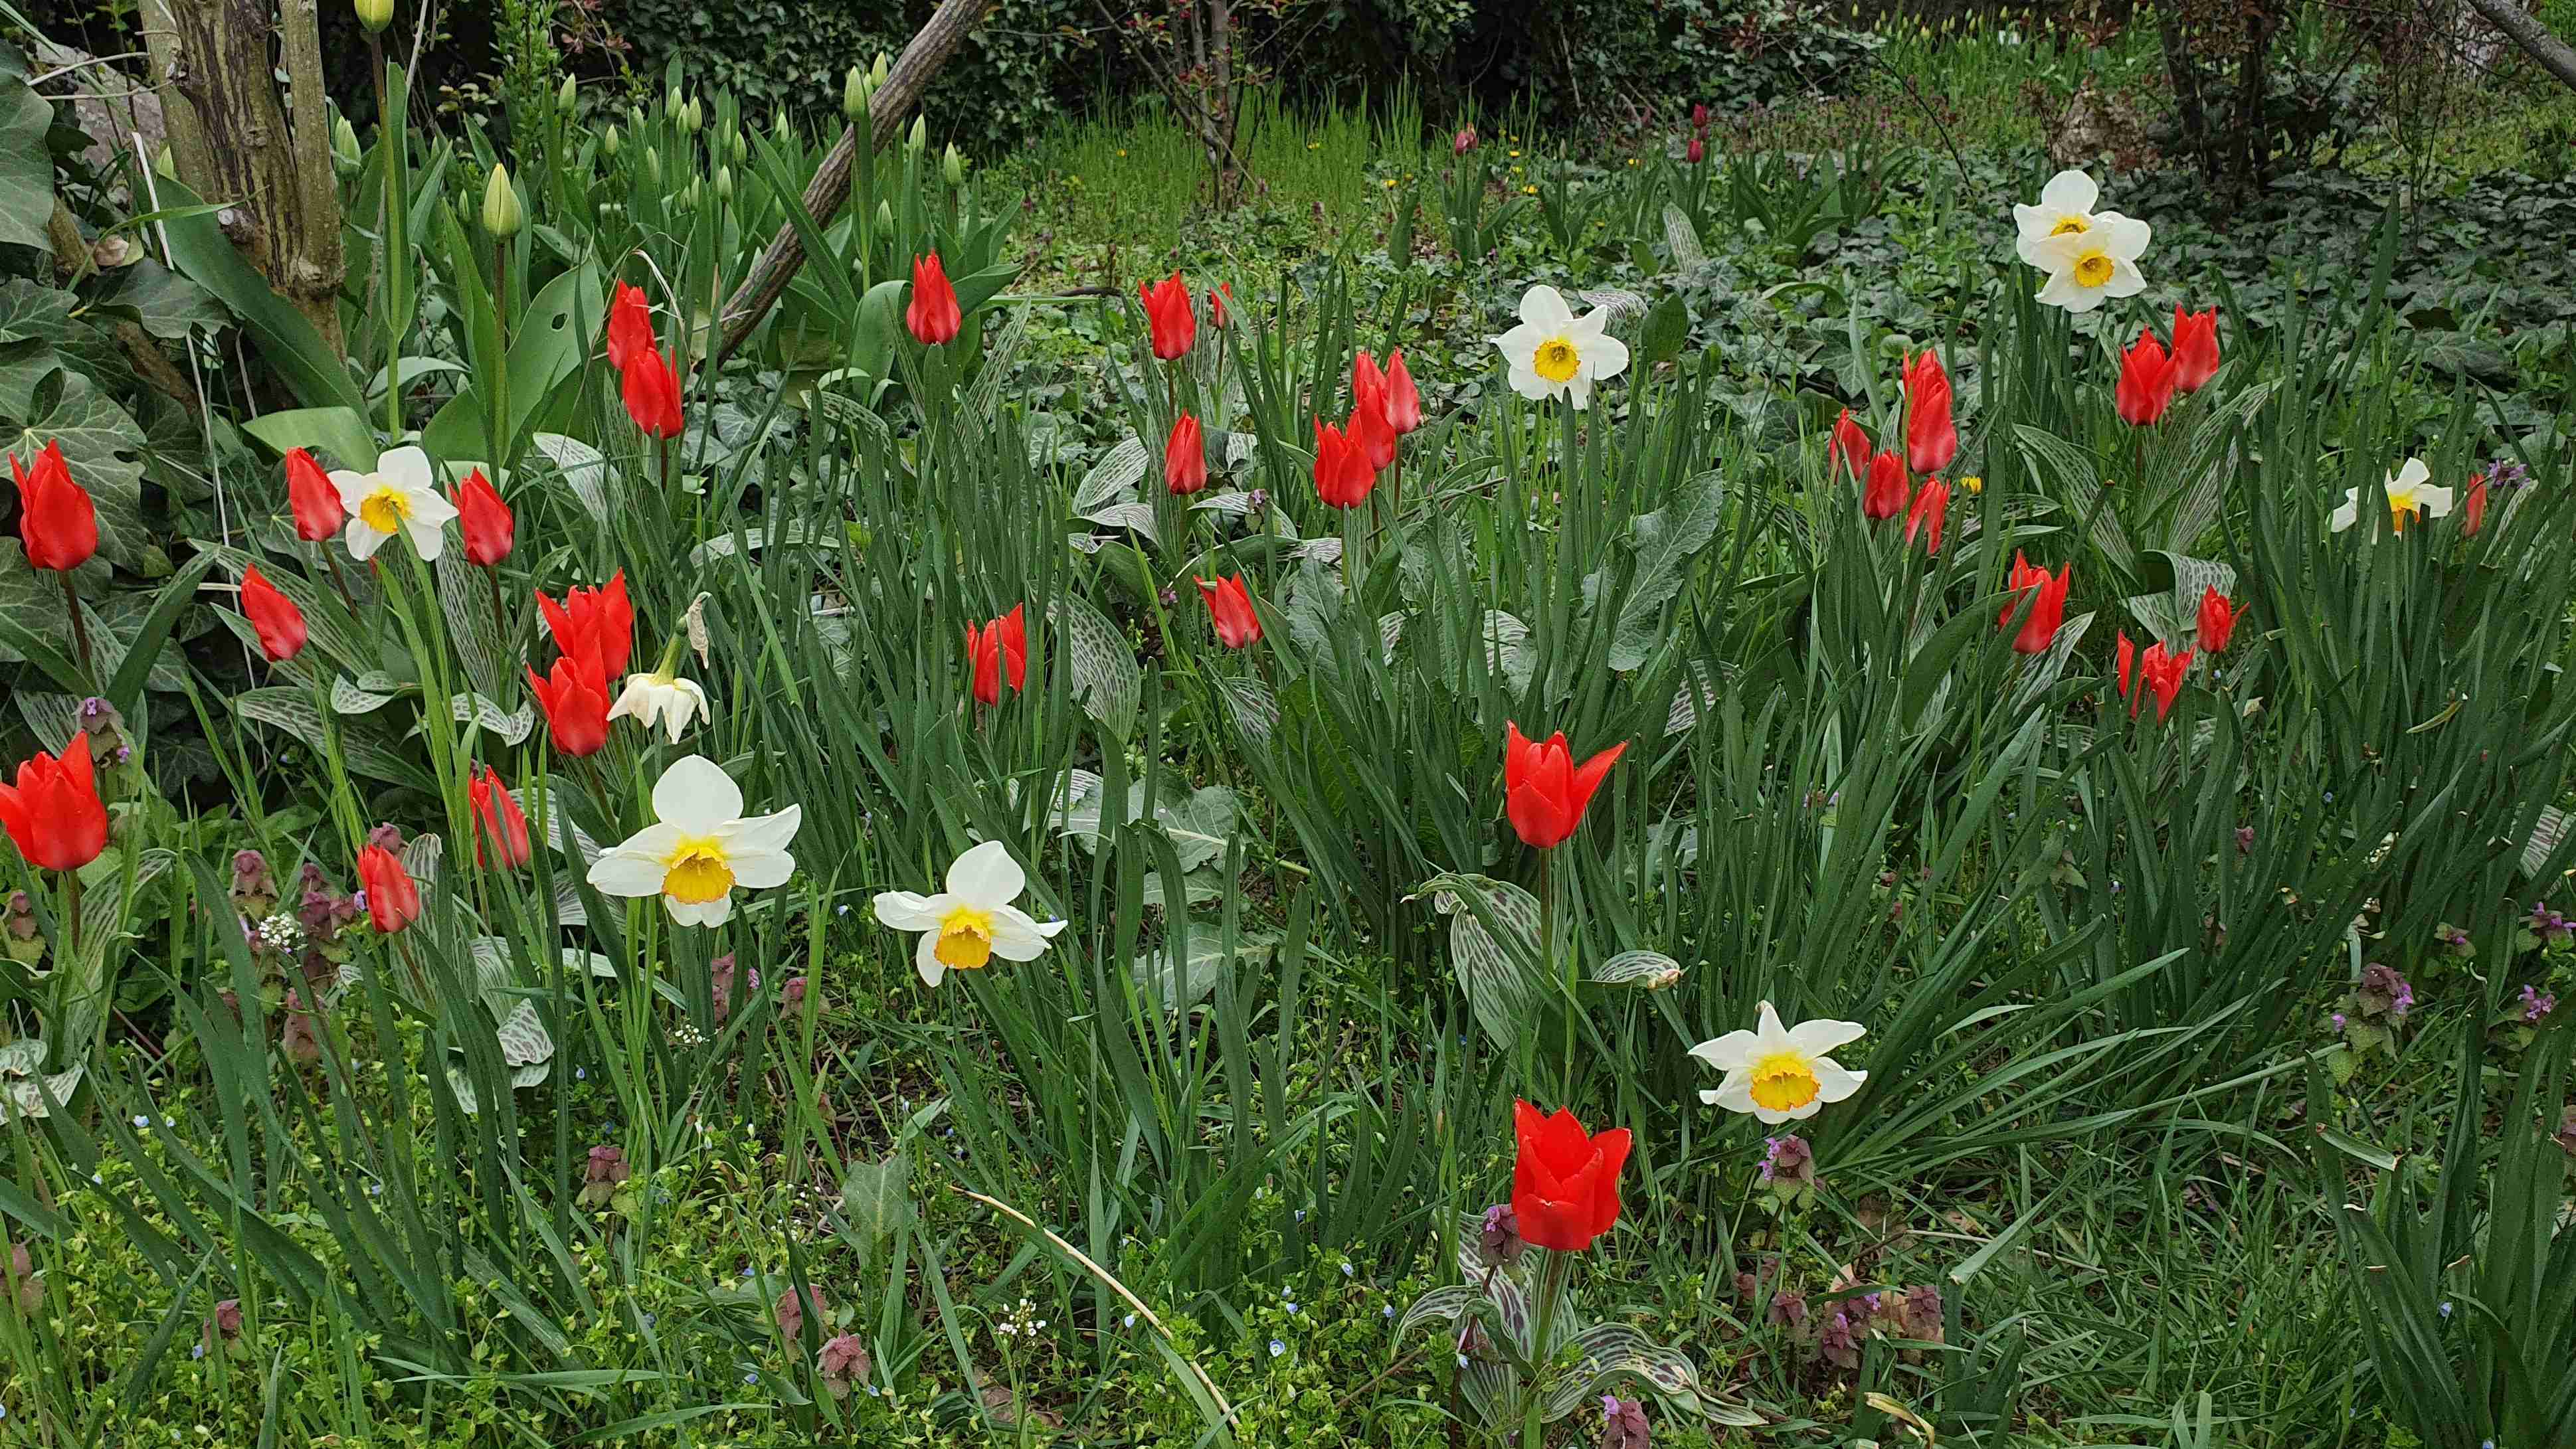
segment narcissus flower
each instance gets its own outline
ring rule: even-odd
[[[2176,378],[2173,362],[2151,332],[2142,331],[2134,345],[2125,353],[2115,393],[2116,410],[2123,421],[2135,426],[2152,425],[2164,416],[2175,394]]]
[[[477,862],[484,865],[496,860],[502,868],[515,870],[529,862],[531,851],[528,823],[523,810],[493,769],[486,765],[480,773],[469,778],[469,802],[477,823]]]
[[[1182,413],[1176,420],[1167,439],[1164,472],[1169,492],[1177,496],[1191,495],[1204,489],[1208,480],[1203,428],[1198,419],[1189,413]]]
[[[1573,764],[1564,734],[1560,730],[1544,742],[1533,742],[1521,734],[1515,723],[1507,722],[1505,774],[1507,816],[1522,840],[1533,848],[1549,849],[1563,842],[1576,831],[1600,783],[1627,747],[1625,741],[1599,752],[1579,766]]]
[[[1953,415],[1953,386],[1937,354],[1928,349],[1907,359],[1902,372],[1906,397],[1905,422],[1908,466],[1915,472],[1929,475],[1949,467],[1960,448]]]
[[[1390,354],[1385,370],[1385,413],[1389,424],[1398,435],[1408,435],[1422,426],[1423,414],[1420,396],[1400,348]]]
[[[1769,1001],[1760,1002],[1755,1029],[1737,1030],[1690,1048],[1690,1054],[1726,1074],[1718,1088],[1700,1092],[1703,1103],[1754,1116],[1767,1125],[1812,1118],[1824,1104],[1845,1100],[1861,1089],[1867,1072],[1846,1070],[1829,1053],[1864,1036],[1866,1028],[1857,1022],[1817,1019],[1786,1028]]]
[[[619,280],[614,286],[606,327],[605,348],[608,362],[622,373],[635,358],[658,347],[651,320],[649,303],[643,290]]]
[[[576,758],[590,756],[605,746],[609,729],[609,707],[606,679],[594,654],[568,652],[556,660],[549,675],[541,677],[531,668],[526,671],[530,690],[548,721],[550,739],[558,752]]]
[[[2037,205],[2016,204],[2017,254],[2027,266],[2046,267],[2044,244],[2071,235],[2090,235],[2097,231],[2105,217],[2116,217],[2118,213],[2094,214],[2100,190],[2087,173],[2068,169],[2055,175],[2044,187]]]
[[[1926,555],[1937,557],[1942,543],[1946,513],[1951,491],[1947,484],[1936,478],[1927,481],[1916,493],[1908,512],[1904,541],[1909,545],[1914,543],[1919,532],[1924,534]]]
[[[740,789],[718,765],[695,754],[672,763],[651,793],[656,822],[600,856],[587,874],[591,885],[605,894],[628,897],[660,895],[676,924],[718,926],[731,917],[733,890],[770,888],[785,884],[795,870],[788,848],[801,822],[801,807],[794,805],[774,814],[746,818]]]
[[[1186,355],[1194,345],[1196,333],[1196,316],[1192,295],[1177,270],[1165,281],[1153,284],[1139,283],[1139,296],[1148,319],[1151,348],[1157,359],[1169,361]]]
[[[1566,396],[1576,410],[1586,409],[1593,385],[1623,372],[1630,361],[1626,344],[1607,334],[1609,310],[1600,307],[1578,319],[1555,288],[1541,284],[1526,291],[1519,308],[1520,325],[1490,340],[1507,359],[1509,384],[1522,396],[1535,401]]]
[[[2419,458],[2408,458],[2396,473],[2387,476],[2383,485],[2385,502],[2390,514],[2392,532],[2403,534],[2411,516],[2419,513],[2432,518],[2447,516],[2453,509],[2454,490],[2431,485],[2429,467]],[[2350,528],[2358,521],[2362,490],[2357,487],[2347,491],[2347,498],[2330,519],[2331,530],[2339,532]]]
[[[2238,606],[2212,586],[2206,587],[2197,609],[2197,626],[2198,646],[2202,652],[2215,655],[2227,648],[2239,618]]]
[[[1262,636],[1261,625],[1242,575],[1238,574],[1212,582],[1204,577],[1195,579],[1219,641],[1228,648],[1241,649],[1258,642]]]
[[[0,825],[29,865],[45,870],[74,871],[96,859],[107,843],[109,818],[95,787],[94,760],[86,731],[73,734],[58,756],[38,752],[19,765],[14,784],[0,784]]]
[[[239,588],[243,612],[253,625],[264,654],[272,663],[281,663],[296,657],[307,641],[307,627],[299,609],[254,566],[246,569]]]
[[[407,446],[388,451],[380,457],[375,472],[335,471],[328,476],[349,519],[344,536],[352,558],[364,563],[398,532],[408,537],[422,561],[435,561],[443,549],[443,528],[459,511],[437,491],[429,458],[420,448]]]
[[[962,326],[962,315],[955,292],[945,272],[943,260],[935,251],[926,256],[916,257],[912,267],[912,289],[906,312],[906,326],[916,340],[926,345],[943,345],[955,339]]]
[[[1523,1099],[1516,1102],[1514,1127],[1517,1147],[1511,1203],[1517,1234],[1528,1244],[1560,1252],[1583,1252],[1614,1225],[1621,1211],[1618,1178],[1631,1148],[1631,1132],[1622,1128],[1590,1134],[1568,1108],[1547,1115]]]
[[[1866,432],[1846,407],[1842,411],[1830,435],[1828,453],[1828,472],[1847,469],[1854,481],[1863,481],[1873,456],[1873,447]]]
[[[21,506],[20,526],[27,564],[38,569],[67,572],[88,561],[96,552],[98,537],[95,508],[89,494],[72,478],[58,442],[49,440],[30,468],[13,453],[9,456]]]
[[[658,347],[638,350],[624,370],[621,395],[630,418],[647,437],[665,440],[678,436],[684,429],[680,382],[667,357]]]
[[[2073,312],[2091,311],[2107,299],[2131,296],[2144,289],[2144,278],[2135,265],[2153,236],[2148,223],[2113,212],[2091,212],[2099,191],[2087,175],[2069,170],[2051,179],[2038,206],[2017,206],[2018,253],[2025,262],[2050,274],[2037,299]]]
[[[2174,315],[2172,354],[2174,386],[2184,394],[2196,392],[2210,381],[2220,365],[2221,357],[2216,331],[2217,312],[2214,307],[2203,313],[2186,313],[2178,303]]]
[[[1011,611],[980,626],[968,623],[966,646],[972,674],[971,688],[975,700],[987,706],[999,704],[1005,678],[1013,691],[1024,689],[1027,657],[1024,605],[1015,605]]]
[[[290,505],[298,537],[308,543],[326,542],[340,531],[345,515],[337,490],[317,461],[303,448],[294,448],[285,453],[284,462]]]
[[[2046,651],[2063,621],[2065,603],[2071,575],[2071,562],[2053,576],[2044,568],[2032,567],[2017,550],[2008,586],[2016,596],[1999,614],[1999,628],[2009,628],[2026,599],[2030,606],[2012,645],[2017,652],[2034,654]]]
[[[370,922],[379,933],[390,934],[399,932],[417,920],[422,910],[422,898],[417,884],[391,850],[372,843],[361,850],[357,871]]]
[[[467,561],[481,567],[494,567],[511,553],[514,539],[514,515],[481,469],[474,469],[458,487],[452,501],[457,506]]]
[[[944,892],[928,896],[899,891],[878,893],[872,902],[877,920],[892,929],[922,933],[915,955],[916,969],[926,985],[937,986],[948,971],[982,969],[996,957],[1008,961],[1028,961],[1042,955],[1050,939],[1067,928],[1064,920],[1038,922],[1013,904],[1026,886],[1025,874],[1001,841],[986,841],[964,852],[951,867]]]
[[[1314,419],[1316,446],[1314,477],[1319,499],[1330,507],[1349,509],[1363,505],[1378,480],[1363,447],[1336,426]]]
[[[1909,492],[1909,483],[1904,464],[1891,452],[1882,451],[1871,460],[1863,490],[1862,505],[1864,517],[1874,523],[1894,517],[1906,509]]]
[[[658,724],[666,729],[668,740],[676,745],[694,718],[712,716],[704,690],[695,682],[677,675],[673,659],[660,671],[628,674],[618,698],[608,711],[606,719],[632,718],[649,731]]]
[[[606,678],[624,673],[631,657],[634,614],[622,568],[602,587],[577,586],[569,589],[560,604],[539,590],[534,594],[541,614],[559,650],[567,654],[591,654]]]

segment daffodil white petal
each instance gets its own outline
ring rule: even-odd
[[[2426,516],[2435,518],[2446,517],[2453,509],[2455,493],[2450,488],[2427,486],[2418,489],[2415,495],[2419,506]]]
[[[1729,1076],[1716,1090],[1703,1092],[1703,1099],[1710,1104],[1739,1113],[1751,1113],[1760,1111],[1752,1096],[1750,1077],[1738,1072]]]
[[[1866,1034],[1866,1029],[1861,1023],[1826,1019],[1803,1021],[1787,1031],[1787,1040],[1791,1047],[1810,1056],[1821,1057],[1839,1047],[1859,1039]]]
[[[392,535],[375,531],[353,512],[344,534],[345,542],[353,559],[361,563],[367,562],[372,556]]]
[[[2337,532],[2348,530],[2358,522],[2360,489],[2356,487],[2347,491],[2345,500],[2330,516],[2330,531]]]
[[[380,454],[375,470],[376,478],[407,493],[434,492],[434,473],[426,452],[417,446],[402,446]]]
[[[893,929],[911,931],[935,931],[952,900],[946,896],[925,897],[912,892],[890,891],[878,893],[873,899],[873,912],[879,923]]]
[[[680,759],[667,768],[653,789],[652,802],[656,817],[687,835],[706,835],[741,816],[744,801],[739,788],[720,766],[697,754]]]
[[[2386,478],[2386,487],[2391,491],[2417,488],[2428,482],[2431,476],[2429,466],[2422,458],[2410,457],[2403,462],[2397,470]]]
[[[1007,960],[1018,961],[1032,960],[1043,954],[1051,937],[1064,929],[1067,923],[1060,921],[1040,923],[1014,906],[1004,905],[993,909],[993,928],[992,947],[995,955]]]
[[[1845,1069],[1829,1058],[1819,1058],[1813,1064],[1819,1088],[1818,1101],[1827,1103],[1845,1100],[1857,1092],[1867,1079],[1867,1072]]]
[[[948,893],[986,909],[1008,904],[1022,892],[1026,884],[1024,871],[1011,857],[1005,844],[997,840],[977,844],[959,857],[950,870],[946,881]]]
[[[1536,329],[1542,334],[1563,330],[1575,320],[1575,315],[1559,291],[1551,286],[1541,284],[1528,289],[1521,301],[1518,314],[1525,326]]]
[[[665,895],[664,902],[673,920],[679,925],[712,927],[722,925],[732,915],[732,898],[729,892],[708,901],[699,903],[690,903]]]
[[[946,974],[947,967],[935,955],[938,937],[935,924],[919,938],[914,957],[917,971],[926,986],[936,987]]]
[[[1716,1069],[1730,1072],[1743,1070],[1749,1066],[1757,1041],[1756,1035],[1753,1031],[1738,1029],[1690,1048],[1690,1054]]]
[[[603,894],[624,897],[646,896],[661,892],[667,873],[666,860],[660,855],[620,847],[605,853],[592,863],[588,873],[588,882]]]
[[[728,854],[783,855],[801,826],[801,805],[790,805],[786,809],[769,815],[744,818],[733,822],[717,833],[726,842]]]

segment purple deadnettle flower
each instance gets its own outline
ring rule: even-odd
[[[1606,1394],[1602,1397],[1603,1429],[1597,1449],[1650,1449],[1650,1427],[1642,1401],[1625,1399]]]
[[[585,1165],[584,1185],[578,1197],[579,1204],[585,1208],[595,1208],[611,1201],[617,1189],[629,1179],[632,1170],[618,1145],[602,1144],[589,1148]]]
[[[773,1307],[773,1313],[783,1338],[791,1344],[799,1339],[808,1308],[819,1323],[826,1311],[826,1300],[819,1286],[808,1285],[802,1302],[793,1287],[780,1294]]]
[[[2557,1004],[2555,995],[2540,992],[2536,986],[2527,984],[2520,990],[2523,1006],[2523,1021],[2528,1024],[2540,1023],[2553,1012]]]
[[[854,1385],[863,1383],[873,1375],[871,1359],[863,1341],[856,1334],[842,1334],[827,1340],[818,1353],[818,1370],[826,1388],[837,1399],[846,1399]]]
[[[1516,1263],[1522,1253],[1525,1245],[1518,1232],[1517,1214],[1508,1203],[1491,1205],[1485,1211],[1478,1244],[1479,1257],[1488,1265]]]

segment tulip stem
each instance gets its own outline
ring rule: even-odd
[[[1546,1248],[1547,1260],[1541,1276],[1533,1335],[1528,1347],[1528,1376],[1522,1387],[1523,1426],[1519,1441],[1523,1449],[1540,1449],[1543,1444],[1544,1382],[1545,1370],[1553,1359],[1553,1341],[1560,1300],[1565,1296],[1573,1253]]]
[[[60,573],[77,654],[82,667],[89,675],[92,686],[104,691],[105,682],[97,678],[96,664],[84,614],[69,569]]]
[[[1541,929],[1540,949],[1542,973],[1552,975],[1556,958],[1557,904],[1552,865],[1554,849],[1541,851],[1540,877]],[[1570,955],[1564,980],[1566,992],[1562,1092],[1562,1099],[1570,1106],[1574,1095],[1576,1033],[1575,1018],[1577,1007],[1576,986]]]

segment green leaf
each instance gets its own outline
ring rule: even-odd
[[[218,329],[230,319],[209,291],[147,258],[124,269],[119,286],[100,303],[104,310],[130,317],[152,336],[170,340],[185,338],[193,328]]]
[[[343,362],[301,312],[271,290],[267,282],[241,256],[210,215],[197,215],[167,222],[163,230],[177,270],[203,286],[236,315],[262,356],[303,403],[316,407],[338,405],[363,412],[365,400]],[[203,201],[176,179],[165,177],[156,180],[164,205],[173,208],[201,205]]]
[[[119,711],[133,710],[168,636],[191,601],[198,586],[217,561],[213,554],[199,553],[164,585],[151,611],[139,627],[126,656],[109,683],[106,698]]]
[[[80,299],[68,290],[44,286],[28,278],[16,277],[0,283],[0,343],[39,341],[49,343],[62,336]]]
[[[363,472],[373,470],[379,456],[375,436],[362,412],[351,408],[334,406],[272,412],[243,424],[243,430],[282,454],[294,448],[320,449],[342,468]]]
[[[0,76],[0,245],[52,249],[47,227],[55,205],[52,158],[46,140],[54,116],[51,104],[34,92],[21,75]]]
[[[1677,358],[1687,341],[1689,324],[1688,308],[1678,294],[1668,294],[1651,308],[1641,329],[1637,359],[1641,372]]]

